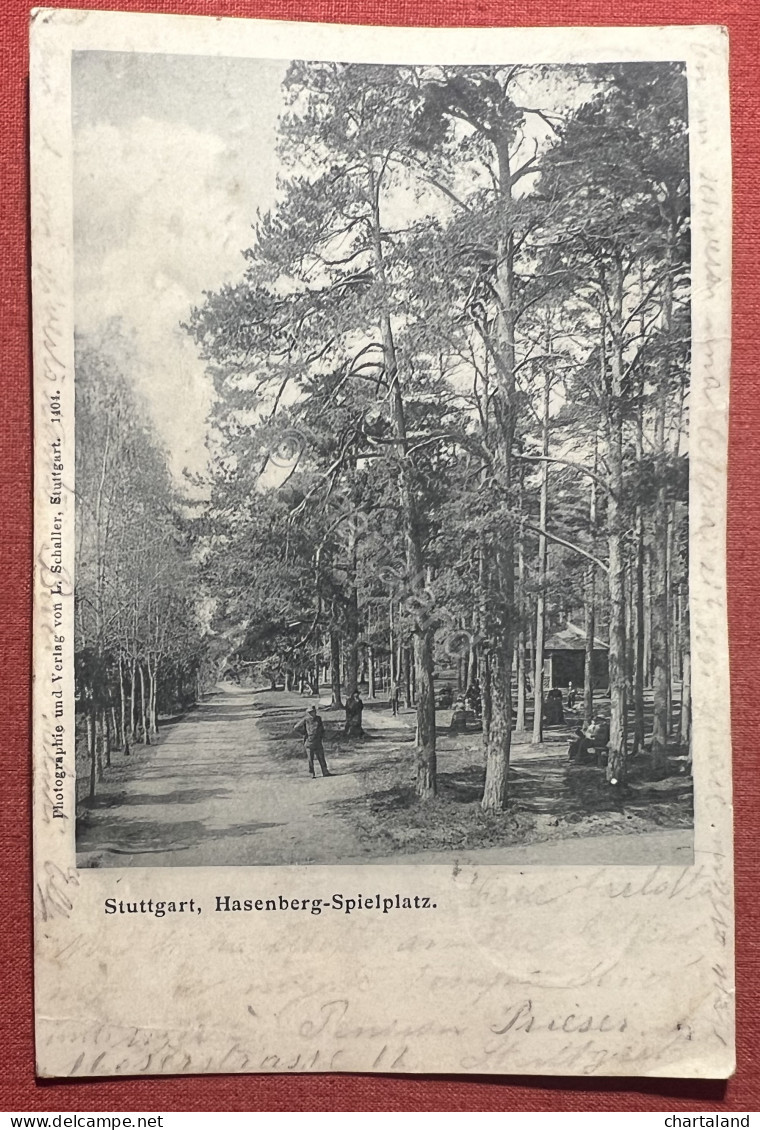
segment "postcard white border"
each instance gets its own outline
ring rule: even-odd
[[[191,1072],[314,1070],[696,1076],[725,1077],[733,1071],[733,914],[729,688],[725,566],[727,416],[730,345],[730,142],[726,30],[713,27],[510,29],[403,29],[41,9],[32,14],[31,83],[32,251],[35,391],[34,771],[37,1069],[44,1076]],[[481,868],[452,866],[75,870],[73,779],[63,780],[65,818],[54,818],[56,751],[51,685],[57,636],[64,636],[63,723],[72,736],[74,699],[73,672],[73,273],[70,55],[73,50],[161,52],[279,59],[300,58],[417,63],[686,61],[689,83],[693,228],[693,354],[691,406],[691,594],[695,803],[695,862],[691,868]],[[129,922],[118,935],[104,925],[102,902],[115,886],[134,897],[170,897],[180,888],[208,901],[218,888],[266,893],[315,886],[333,889],[426,888],[441,906],[434,923],[360,920],[327,923],[217,922],[210,915],[194,929],[170,924],[159,938],[154,922]],[[61,443],[64,488],[60,507],[51,504],[51,452]],[[60,573],[53,572],[56,516],[60,510],[63,533]],[[581,1042],[562,1017],[592,1017]],[[500,1034],[501,1020],[527,1001],[531,1009]],[[296,993],[305,967],[319,989]],[[60,396],[60,423],[50,409],[53,392]],[[547,940],[559,928],[567,938]]]

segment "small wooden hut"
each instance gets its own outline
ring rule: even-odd
[[[548,635],[544,649],[544,684],[546,688],[556,687],[563,688],[571,682],[576,689],[583,688],[586,644],[586,632],[569,621],[565,627]],[[609,686],[608,644],[595,637],[592,669],[595,689],[605,689]]]

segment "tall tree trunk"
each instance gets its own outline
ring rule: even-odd
[[[644,672],[645,688],[650,690],[652,685],[651,672],[652,665],[651,652],[651,565],[649,553],[645,551],[645,572],[644,581],[645,603],[644,628]]]
[[[120,711],[122,740],[124,752],[126,756],[130,755],[129,736],[127,725],[126,697],[125,693],[123,660],[120,653],[118,662],[120,703]]]
[[[376,684],[375,657],[373,645],[368,644],[367,649],[368,693],[368,699],[376,699]]]
[[[667,763],[668,719],[668,691],[667,618],[668,613],[667,590],[667,505],[664,484],[657,491],[651,552],[652,571],[651,576],[652,595],[651,600],[651,644],[653,703],[653,715],[651,744],[652,766],[655,771],[662,771]],[[658,439],[663,440],[664,433],[658,424]]]
[[[497,388],[494,400],[497,428],[495,451],[496,458],[495,479],[500,494],[509,509],[512,503],[512,451],[515,429],[515,333],[514,322],[512,182],[510,163],[510,136],[508,131],[497,128],[494,139],[497,159],[500,230],[496,242],[496,269],[494,285],[498,308],[495,321],[495,339]],[[497,603],[490,660],[491,716],[486,743],[486,771],[482,805],[484,811],[501,811],[506,806],[511,742],[512,706],[511,684],[514,634],[515,535],[512,519],[506,518],[495,560],[495,574]]]
[[[658,374],[659,384],[655,407],[655,423],[654,446],[658,480],[654,513],[654,524],[651,550],[652,570],[651,641],[653,684],[653,717],[651,747],[652,767],[655,772],[663,772],[667,765],[667,750],[669,733],[670,681],[668,646],[668,578],[669,510],[666,488],[667,461],[666,421],[670,372],[670,365],[666,354]],[[672,276],[667,272],[664,283],[661,322],[662,336],[666,341],[670,333],[672,317]]]
[[[346,674],[346,692],[349,696],[357,690],[359,678],[359,617],[357,579],[357,546],[356,527],[352,519],[348,524],[348,573],[346,615],[346,637],[344,651],[344,659]]]
[[[337,630],[333,627],[330,631],[330,660],[331,682],[331,703],[333,707],[342,708],[341,685],[340,642],[340,638]]]
[[[388,667],[389,687],[390,697],[393,697],[398,683],[399,673],[397,669],[396,658],[394,626],[394,607],[393,594],[390,595],[388,609],[388,640],[389,654]]]
[[[156,660],[152,662],[149,656],[147,663],[148,675],[148,719],[150,731],[152,735],[158,734],[157,713],[157,665]]]
[[[516,655],[517,696],[515,730],[523,734],[526,727],[526,649],[525,626],[525,548],[524,541],[525,533],[523,484],[521,471],[519,489],[519,499],[520,521],[517,546],[518,566],[517,610],[518,624]]]
[[[97,759],[96,740],[94,720],[94,710],[92,706],[88,706],[86,713],[86,727],[87,743],[89,759],[89,797],[92,801],[96,795],[97,769]]]
[[[130,729],[131,739],[133,743],[137,741],[136,693],[137,661],[134,657],[132,663],[130,693]]]
[[[105,767],[110,769],[111,765],[111,734],[108,708],[104,708],[101,713],[101,726],[103,738],[103,748]]]
[[[583,707],[584,717],[584,724],[588,725],[594,717],[594,660],[596,620],[595,609],[595,573],[593,565],[589,565],[585,572],[585,590],[584,611],[585,633],[584,672]]]
[[[689,750],[689,765],[691,765],[691,717],[692,713],[691,696],[691,658],[690,635],[690,616],[688,598],[688,593],[683,608],[682,635],[682,690],[680,720],[680,743]]]
[[[545,612],[548,550],[546,537],[544,533],[540,531],[539,536],[537,564],[538,568],[538,585],[536,607],[534,693],[533,743],[543,742],[543,710],[544,704],[543,681],[545,631]],[[544,378],[542,421],[542,455],[548,457],[549,438],[550,373],[547,365]],[[546,530],[548,503],[548,461],[545,457],[540,466],[540,476],[539,527],[541,531]]]
[[[667,699],[666,722],[666,739],[669,744],[672,734],[672,683],[673,649],[672,620],[673,612],[672,587],[672,574],[675,532],[675,503],[669,503],[667,509],[666,573],[666,606],[667,610],[666,623],[666,689]]]
[[[486,778],[482,803],[483,809],[487,811],[501,811],[506,804],[508,793],[509,755],[511,743],[511,720],[512,716],[511,685],[512,655],[503,647],[493,649],[489,658],[490,693],[489,700],[489,724],[488,728]]]
[[[102,712],[95,709],[93,712],[93,725],[95,733],[95,737],[97,768],[97,776],[98,782],[102,782],[104,775],[104,734],[102,726]]]
[[[153,708],[154,686],[154,680],[151,660],[149,656],[146,662],[147,684],[147,718],[148,730],[152,736],[154,732],[153,725]]]
[[[644,688],[645,670],[645,595],[644,591],[645,577],[645,536],[643,508],[640,503],[637,507],[636,528],[635,594],[636,601],[634,663],[634,720],[633,753],[643,751],[645,738]]]
[[[397,445],[401,510],[405,541],[407,582],[413,595],[424,596],[426,588],[421,530],[411,473],[413,468],[409,457],[404,403],[396,348],[390,314],[390,298],[385,266],[380,215],[380,183],[373,166],[369,166],[369,175],[371,202],[371,237],[375,271],[380,297],[379,318],[386,379],[390,392],[389,396],[391,424]],[[417,796],[424,800],[433,797],[437,790],[436,767],[436,738],[433,672],[433,635],[428,616],[423,613],[416,616],[413,638],[414,666],[417,700],[416,788]]]
[[[671,601],[671,625],[670,629],[671,647],[671,682],[682,680],[682,667],[683,645],[682,637],[683,615],[682,587],[679,582],[675,595],[675,599]],[[671,588],[673,583],[673,569],[671,560],[670,570]],[[676,516],[674,512],[673,519],[673,526],[675,527]]]
[[[142,662],[138,662],[138,668],[140,679],[140,717],[144,744],[149,745],[151,744],[149,723],[148,718],[148,708],[145,683],[145,677]]]
[[[625,624],[626,636],[626,673],[627,701],[632,703],[634,696],[635,662],[635,568],[636,562],[635,553],[629,545],[626,549],[625,577],[626,595],[626,620]]]
[[[481,694],[482,702],[482,729],[483,737],[486,749],[490,734],[492,715],[492,699],[491,690],[492,684],[490,667],[491,663],[490,653],[487,651],[483,653],[482,664]]]
[[[410,649],[408,645],[404,645],[401,649],[401,662],[402,676],[403,696],[404,706],[409,709],[413,704],[411,686],[411,664]]]
[[[467,672],[466,683],[467,687],[472,686],[478,677],[478,655],[476,639],[477,627],[473,625],[467,657]]]
[[[517,648],[517,692],[516,715],[516,731],[523,733],[526,729],[526,704],[527,700],[526,687],[526,666],[527,662],[525,632],[522,625],[518,631]]]
[[[632,579],[632,592],[634,599],[633,688],[634,716],[633,755],[643,750],[645,741],[644,687],[645,671],[645,597],[644,588],[646,554],[644,508],[639,484],[635,515],[635,544],[634,575]],[[642,371],[637,384],[638,408],[636,423],[636,462],[640,472],[643,466],[644,408],[645,379]],[[646,333],[646,312],[642,310],[640,322],[640,332],[643,341]],[[645,284],[642,265],[640,276],[640,292],[643,298],[645,291]]]
[[[583,693],[584,711],[584,722],[588,727],[594,716],[594,657],[596,633],[596,567],[590,562],[585,573],[584,586],[585,655],[584,660],[584,689]],[[597,481],[592,478],[590,488],[589,511],[589,524],[592,552],[596,554],[597,526]],[[596,474],[598,465],[598,431],[594,429],[593,469]]]
[[[489,628],[489,607],[491,599],[491,587],[489,544],[484,534],[480,534],[478,549],[478,579],[477,583],[478,601],[478,620],[481,634],[487,636]],[[481,651],[480,672],[483,748],[487,751],[492,715],[491,669],[490,647],[485,643]]]
[[[433,796],[437,790],[435,743],[436,737],[434,687],[432,676],[433,666],[432,641],[432,632],[422,632],[414,637],[415,651],[415,693],[417,700],[417,736],[418,750],[417,773],[417,793],[423,799]],[[424,719],[425,730],[421,728]]]
[[[153,673],[152,717],[153,733],[158,734],[159,732],[158,688],[158,680],[159,662],[157,659],[154,664]],[[181,707],[184,705],[181,701],[178,705]]]
[[[321,649],[320,653],[314,657],[313,676],[311,680],[312,694],[318,697],[320,692],[321,680]]]
[[[627,774],[626,660],[625,620],[626,616],[624,531],[625,523],[623,493],[623,276],[621,259],[616,255],[610,270],[608,301],[610,313],[609,328],[609,392],[604,417],[606,429],[609,493],[607,503],[607,531],[608,535],[610,620],[609,641],[610,694],[610,740],[606,776],[608,783],[623,784]],[[605,364],[605,332],[603,319],[602,336],[602,365]],[[606,380],[602,377],[602,390],[606,389]]]

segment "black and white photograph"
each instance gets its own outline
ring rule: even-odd
[[[727,1078],[734,1069],[731,741],[725,555],[731,270],[727,39],[721,28],[411,29],[45,9],[33,17],[30,88],[35,401],[34,851],[36,1046],[43,1077],[288,1071]]]
[[[84,868],[375,863],[690,865],[693,857],[689,595],[689,445],[691,302],[689,118],[686,66],[680,62],[412,66],[80,50],[72,58],[76,446],[75,537],[76,816],[78,865]]]

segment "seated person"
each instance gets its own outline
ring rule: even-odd
[[[610,739],[610,724],[609,719],[597,714],[592,724],[594,726],[593,743],[594,748],[601,749],[606,748]]]
[[[467,715],[467,708],[464,698],[460,695],[454,703],[450,725],[450,730],[457,732],[462,732],[466,731]]]
[[[480,717],[481,709],[481,693],[479,681],[476,679],[467,689],[465,697],[465,701],[468,708],[476,718]]]
[[[585,729],[579,728],[575,730],[575,737],[571,740],[568,751],[568,755],[571,760],[583,761],[587,759],[589,750],[605,751],[610,739],[610,727],[609,720],[597,714]]]

